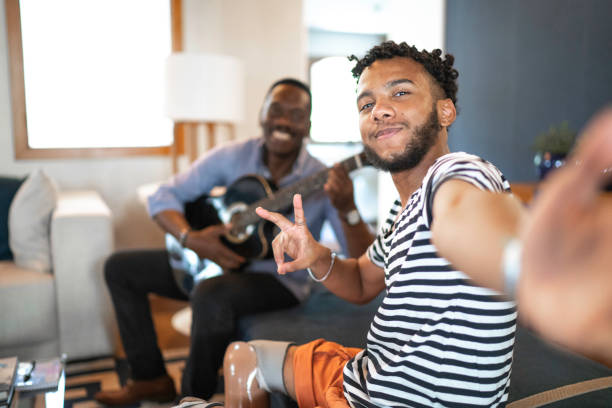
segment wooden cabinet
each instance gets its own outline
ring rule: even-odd
[[[512,182],[511,187],[513,194],[519,198],[523,203],[528,204],[530,203],[534,196],[538,183],[534,182]]]

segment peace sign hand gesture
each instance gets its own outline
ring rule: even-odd
[[[279,274],[284,274],[288,272],[292,272],[309,267],[327,251],[325,247],[317,243],[307,227],[303,208],[301,195],[296,194],[293,199],[295,223],[293,223],[279,213],[269,211],[259,207],[256,209],[256,213],[264,219],[273,223],[279,227],[281,231],[275,238],[272,243],[273,251]],[[289,255],[294,261],[285,262],[285,254]]]

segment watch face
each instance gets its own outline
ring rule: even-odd
[[[356,210],[352,210],[346,214],[346,223],[352,226],[358,224],[361,220],[358,210],[354,209]]]

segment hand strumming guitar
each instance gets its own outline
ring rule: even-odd
[[[223,244],[220,237],[228,231],[230,227],[219,224],[206,227],[200,230],[193,230],[188,233],[184,245],[192,250],[202,259],[209,259],[225,270],[239,268],[245,261],[244,257],[237,254]],[[155,215],[154,219],[161,228],[178,239],[182,231],[189,229],[189,225],[183,213],[173,210],[165,210]]]
[[[221,242],[221,236],[228,232],[231,227],[221,224],[207,227],[203,229],[190,232],[185,242],[185,246],[197,253],[200,258],[204,259],[208,259],[221,266],[224,270],[231,269],[237,269],[246,261],[245,258],[234,252]]]
[[[302,205],[302,200],[301,195],[296,194],[293,199],[295,223],[293,223],[279,213],[269,211],[259,207],[256,209],[256,213],[261,217],[273,223],[279,227],[281,231],[275,238],[272,243],[273,251],[279,274],[284,274],[288,272],[292,272],[309,267],[319,259],[329,252],[327,248],[321,245],[314,239],[307,226]],[[285,262],[285,254],[289,255],[294,261]]]

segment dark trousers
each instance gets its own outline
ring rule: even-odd
[[[166,374],[165,366],[157,341],[147,294],[152,293],[171,298],[189,300],[192,308],[192,320],[189,355],[182,379],[182,394],[208,398],[216,391],[218,369],[222,363],[226,347],[235,338],[237,321],[242,316],[295,306],[298,302],[294,295],[279,282],[273,275],[264,273],[231,273],[201,281],[192,293],[190,299],[180,290],[174,279],[166,250],[134,250],[114,253],[105,263],[105,276],[114,306],[122,341],[134,379],[141,380],[151,379]]]

